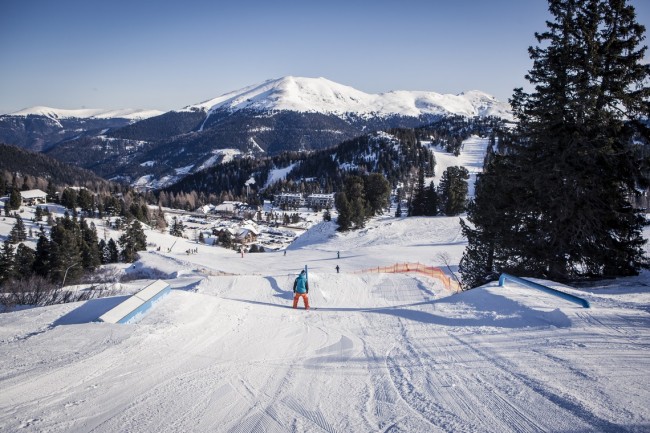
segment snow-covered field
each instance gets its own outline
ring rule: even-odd
[[[163,247],[142,254],[142,259],[127,271],[141,278],[126,285],[133,292],[157,276],[167,279],[174,289],[135,325],[97,323],[96,319],[125,296],[11,312],[0,315],[0,432],[573,432],[650,432],[650,275],[604,282],[597,287],[574,289],[551,282],[545,284],[585,297],[592,305],[587,309],[548,294],[510,284],[499,288],[496,283],[461,294],[449,294],[438,281],[416,274],[355,273],[363,269],[409,261],[442,266],[445,253],[450,263],[458,263],[465,243],[459,230],[458,217],[396,218],[388,216],[372,221],[364,231],[342,234],[335,232],[333,224],[321,223],[304,233],[284,252],[239,255],[232,251],[179,240],[170,254],[166,250],[177,239],[149,230],[148,241]],[[309,269],[311,311],[290,309],[293,278],[306,264]],[[198,248],[198,254],[183,254],[189,248]]]

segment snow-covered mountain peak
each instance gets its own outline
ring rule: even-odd
[[[109,110],[105,109],[62,109],[43,106],[36,106],[27,108],[8,114],[12,116],[21,116],[36,115],[48,117],[55,120],[75,118],[84,119],[104,119],[119,118],[135,120],[140,120],[159,115],[164,112],[158,110],[128,109]]]
[[[221,109],[232,111],[247,109],[266,111],[282,110],[343,115],[343,114],[388,116],[397,115],[410,116],[455,114],[469,116],[478,116],[495,115],[506,118],[511,117],[509,104],[498,101],[492,96],[480,91],[471,91],[455,95],[424,91],[395,91],[377,94],[369,94],[348,86],[323,78],[313,78],[286,76],[243,88],[197,104],[188,106],[184,110],[200,109],[209,112]]]

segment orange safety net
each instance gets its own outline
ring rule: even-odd
[[[397,263],[390,266],[365,269],[353,273],[396,273],[417,272],[433,278],[435,278],[443,282],[444,287],[448,290],[454,292],[460,292],[460,286],[457,281],[453,280],[438,267],[427,266],[419,263]]]

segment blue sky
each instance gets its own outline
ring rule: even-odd
[[[524,76],[531,65],[526,48],[535,43],[533,32],[544,30],[548,17],[546,0],[427,0],[323,1],[193,0],[175,1],[131,0],[1,0],[0,5],[0,114],[38,105],[60,108],[144,108],[165,110],[178,109],[248,85],[287,75],[327,78],[372,94],[394,90],[427,90],[450,94],[478,88],[506,101],[515,87],[526,85]],[[650,29],[650,1],[633,0],[638,21]]]

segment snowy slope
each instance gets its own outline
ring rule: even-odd
[[[431,179],[427,179],[428,182],[433,179],[435,185],[438,186],[444,172],[451,166],[461,166],[466,168],[471,176],[468,182],[468,198],[473,198],[475,189],[476,176],[483,171],[483,166],[489,142],[489,138],[484,138],[476,136],[473,136],[463,141],[460,154],[456,156],[435,146],[432,146],[430,142],[423,142],[423,145],[428,146],[434,154],[436,162],[435,171],[435,177]]]
[[[185,110],[200,109],[207,111],[222,109],[233,111],[248,109],[263,111],[286,110],[302,112],[329,113],[340,115],[351,114],[362,116],[390,116],[397,115],[417,117],[423,115],[446,115],[455,114],[467,116],[484,116],[493,115],[511,119],[510,107],[507,103],[500,102],[488,94],[478,91],[472,91],[455,95],[447,95],[423,91],[396,91],[378,94],[369,94],[347,86],[322,78],[311,78],[287,76],[246,87],[200,103],[186,107]]]
[[[365,230],[339,235],[331,223],[320,223],[302,235],[287,252],[240,255],[225,249],[204,246],[148,230],[151,249],[129,271],[138,275],[168,278],[175,290],[136,325],[112,325],[92,321],[122,298],[111,298],[0,314],[0,431],[45,432],[207,432],[515,432],[648,432],[650,391],[650,321],[650,274],[604,283],[605,287],[578,290],[551,282],[545,284],[587,297],[593,308],[585,309],[548,294],[509,284],[502,288],[493,284],[457,295],[450,295],[439,282],[417,274],[354,273],[360,270],[393,263],[418,261],[441,266],[440,253],[447,253],[452,264],[458,262],[466,241],[459,235],[458,218],[394,218],[387,215],[370,222]],[[312,311],[290,309],[292,279],[305,264],[309,266]],[[131,292],[147,284],[146,280],[132,281]],[[186,255],[188,248],[198,248],[198,254]]]
[[[158,110],[130,109],[111,110],[101,109],[63,109],[41,106],[37,106],[17,111],[7,115],[12,116],[21,116],[36,115],[48,117],[56,120],[58,119],[79,118],[104,119],[119,118],[135,120],[140,120],[156,116],[164,113]]]

